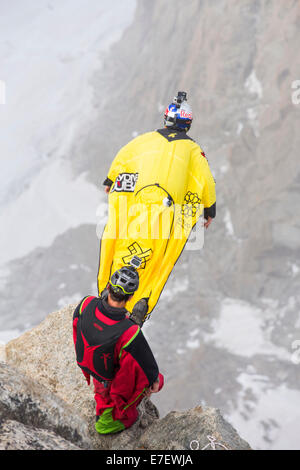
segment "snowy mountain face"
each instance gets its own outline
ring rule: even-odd
[[[186,90],[195,115],[190,134],[205,151],[217,182],[217,218],[206,233],[204,250],[198,253],[186,251],[181,257],[165,288],[158,305],[144,329],[166,379],[165,391],[155,398],[163,414],[175,407],[185,409],[201,403],[219,407],[254,448],[299,448],[300,367],[296,348],[300,335],[299,301],[300,255],[299,211],[300,181],[298,158],[300,107],[292,103],[292,83],[300,78],[298,57],[300,4],[291,0],[253,1],[220,0],[213,2],[190,1],[188,8],[178,0],[172,2],[139,0],[133,21],[134,3],[115,2],[104,10],[114,21],[105,20],[102,28],[116,28],[116,40],[109,51],[98,39],[96,23],[102,19],[101,2],[97,1],[89,12],[84,11],[83,2],[67,2],[51,2],[55,9],[48,8],[49,2],[27,2],[45,22],[65,7],[64,18],[70,17],[70,3],[79,7],[66,28],[66,33],[52,30],[53,38],[44,49],[57,65],[57,93],[49,95],[50,82],[41,88],[29,85],[20,72],[13,79],[25,84],[26,94],[33,93],[34,106],[20,98],[9,112],[8,105],[0,106],[1,142],[7,142],[6,181],[15,181],[14,190],[5,193],[1,215],[2,268],[0,272],[3,330],[21,330],[43,319],[48,312],[95,291],[99,246],[95,224],[96,206],[102,202],[97,215],[101,218],[104,200],[96,188],[104,179],[111,161],[117,150],[135,135],[162,126],[162,112],[178,90]],[[1,79],[7,81],[7,103],[10,96],[9,80],[2,69],[13,70],[13,59],[18,56],[27,63],[29,54],[12,54],[15,34],[5,45],[1,38]],[[48,29],[34,27],[33,18],[22,23],[22,15],[15,13],[14,24],[28,28],[34,45],[38,34]],[[36,59],[36,82],[47,80],[45,52]],[[62,36],[72,50],[70,62],[61,60],[59,43]],[[4,210],[6,226],[16,227],[15,220],[21,220],[17,232],[26,234],[23,238],[2,230]],[[33,131],[28,146],[26,130],[31,121],[40,134]],[[3,131],[4,110],[12,126]],[[24,113],[21,122],[14,121],[17,107]],[[28,108],[37,110],[37,118],[28,119]],[[23,222],[29,211],[32,229]],[[40,104],[39,93],[46,99],[45,107]],[[63,71],[70,64],[69,80]],[[80,34],[75,34],[75,24],[79,24]],[[18,161],[20,171],[13,173]],[[19,128],[18,139],[12,137]],[[115,22],[116,11],[121,23]],[[80,92],[83,81],[86,92]],[[22,152],[16,152],[20,141]],[[71,30],[74,37],[67,41]]]
[[[94,98],[93,75],[101,68],[103,54],[108,53],[109,47],[122,36],[123,32],[133,19],[135,0],[124,1],[118,0],[109,5],[105,1],[91,0],[88,5],[82,0],[28,0],[21,2],[0,2],[0,80],[6,84],[6,103],[0,106],[0,137],[1,147],[0,168],[2,184],[0,190],[0,242],[1,246],[0,261],[0,278],[4,289],[9,280],[8,271],[13,277],[14,265],[21,269],[26,263],[20,259],[31,255],[37,247],[51,247],[56,237],[84,224],[96,224],[96,212],[101,200],[100,190],[86,179],[87,170],[74,174],[71,166],[72,146],[80,141],[83,127],[92,122],[96,116]],[[27,277],[26,291],[39,290],[39,287],[28,284],[29,273],[24,273],[21,278]],[[14,286],[14,293],[4,291],[3,298],[14,296],[16,291]],[[13,259],[15,264],[8,266]],[[5,313],[5,302],[2,308]],[[52,308],[56,305],[52,300]]]
[[[72,144],[80,139],[82,126],[95,118],[92,81],[93,75],[101,66],[101,55],[106,52],[111,44],[119,38],[132,19],[135,1],[116,1],[109,7],[106,2],[97,0],[89,2],[89,6],[82,0],[45,1],[27,0],[15,6],[14,2],[2,2],[0,20],[0,77],[6,84],[6,104],[0,107],[0,130],[1,152],[0,168],[2,183],[0,192],[1,222],[1,263],[25,255],[38,246],[50,246],[57,235],[63,233],[69,228],[85,223],[95,223],[95,213],[99,196],[96,189],[86,181],[84,174],[73,177],[68,161],[73,157],[70,152]]]

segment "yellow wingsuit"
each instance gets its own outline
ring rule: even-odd
[[[135,254],[143,260],[139,270],[140,284],[131,301],[126,304],[126,308],[131,312],[136,302],[142,298],[148,298],[148,316],[154,308],[165,284],[194,226],[205,208],[214,208],[216,203],[215,184],[206,158],[199,145],[187,136],[185,132],[165,128],[144,134],[134,139],[121,149],[115,158],[109,171],[107,180],[111,185],[109,196],[109,212],[108,221],[103,233],[100,250],[100,263],[98,277],[99,295],[106,286],[111,275],[118,269],[127,264]]]

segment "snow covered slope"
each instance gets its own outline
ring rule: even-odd
[[[27,254],[37,246],[49,246],[56,236],[71,227],[88,222],[95,223],[97,205],[99,198],[95,187],[86,181],[84,175],[76,178],[72,175],[70,166],[61,160],[73,158],[69,151],[81,134],[81,127],[94,119],[93,91],[91,80],[95,71],[101,67],[101,56],[122,34],[133,18],[136,0],[116,0],[108,4],[105,0],[23,0],[19,2],[0,2],[0,79],[6,83],[6,104],[0,106],[0,171],[1,177],[0,198],[1,252],[0,263]]]

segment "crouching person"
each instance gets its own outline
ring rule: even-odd
[[[143,398],[159,391],[163,385],[163,377],[160,373],[154,356],[139,326],[129,319],[125,307],[126,303],[138,288],[139,280],[137,271],[131,266],[122,268],[114,273],[109,284],[107,298],[85,297],[75,309],[73,317],[73,335],[75,346],[77,362],[90,386],[90,376],[93,378],[96,404],[96,430],[101,434],[107,434],[121,431],[133,425],[138,417],[137,407]]]

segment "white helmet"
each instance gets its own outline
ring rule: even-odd
[[[181,130],[189,131],[193,118],[191,106],[187,102],[187,94],[184,92],[178,92],[177,96],[175,96],[173,102],[166,108],[164,116],[164,125],[167,127],[172,127]]]

